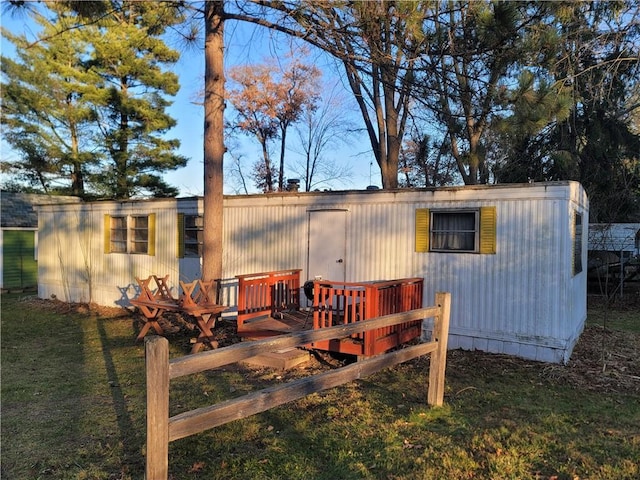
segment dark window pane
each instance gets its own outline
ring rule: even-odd
[[[464,251],[471,252],[476,251],[477,212],[473,211],[467,211],[465,212],[433,212],[432,218],[431,241],[431,250],[436,251]]]

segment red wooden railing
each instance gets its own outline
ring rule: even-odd
[[[404,312],[423,307],[423,278],[405,278],[396,280],[372,282],[339,282],[323,280],[314,282],[313,319],[313,330],[338,325],[344,325],[385,315]],[[263,330],[250,320],[272,316],[277,312],[300,309],[300,269],[293,269],[244,275],[238,275],[238,305],[237,326],[239,335],[258,337],[277,335],[277,331]],[[421,322],[415,321],[354,334],[346,339],[335,339],[314,343],[312,348],[361,356],[370,356],[382,353],[420,336],[421,332]]]
[[[235,276],[238,280],[238,313],[237,318],[238,332],[242,333],[245,329],[245,322],[254,318],[272,314],[278,311],[299,308],[300,298],[300,269],[292,269]]]
[[[314,281],[314,307],[313,328],[318,329],[370,319],[385,315],[403,312],[422,307],[423,301],[423,278],[406,278],[388,281],[355,283],[328,281]],[[408,341],[421,336],[421,322],[415,321],[388,327],[371,330],[353,335],[346,341],[338,341],[334,340],[314,343],[313,347],[318,349],[367,356],[377,355]]]

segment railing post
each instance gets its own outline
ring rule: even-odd
[[[432,340],[438,342],[437,348],[431,355],[429,374],[429,382],[427,400],[428,404],[434,406],[442,406],[444,399],[446,362],[451,302],[451,294],[439,292],[436,295],[436,305],[439,309],[439,313],[435,318]]]
[[[166,480],[168,476],[169,415],[169,344],[166,338],[159,336],[154,336],[145,339],[146,380],[147,386],[147,434],[145,479],[150,480]]]

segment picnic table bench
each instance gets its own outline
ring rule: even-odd
[[[160,335],[165,334],[159,323],[162,314],[167,311],[173,311],[186,314],[194,319],[199,332],[197,339],[192,348],[192,353],[198,352],[206,342],[213,348],[217,348],[217,343],[211,330],[215,325],[216,321],[227,307],[215,302],[215,281],[196,280],[192,282],[180,282],[181,291],[177,299],[172,296],[168,283],[169,274],[162,277],[152,275],[145,279],[135,277],[140,289],[139,295],[135,298],[130,300],[131,304],[139,309],[143,316],[144,324],[135,341],[141,341],[152,327]]]

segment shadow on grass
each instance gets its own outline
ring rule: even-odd
[[[98,319],[97,328],[102,348],[101,348],[104,364],[112,399],[112,405],[115,411],[120,438],[126,463],[139,463],[144,440],[139,429],[134,423],[129,412],[131,408],[135,408],[126,398],[122,388],[122,382],[113,355],[114,350],[130,349],[135,336],[128,337],[124,336],[110,337],[104,325],[110,320]]]
[[[522,478],[612,478],[625,479],[638,478],[640,415],[635,390],[611,388],[611,381],[640,376],[635,355],[623,364],[620,355],[628,356],[617,342],[605,373],[591,350],[582,348],[589,334],[601,331],[587,328],[576,353],[584,356],[583,363],[555,366],[478,352],[449,351],[444,408],[427,408],[428,359],[424,358],[330,390],[313,394],[294,402],[169,444],[171,480],[210,479],[313,479]],[[136,343],[134,318],[104,318],[33,303],[6,302],[3,296],[2,329],[2,479],[30,479],[34,478],[134,480],[144,477],[145,403],[144,346]],[[337,365],[315,361],[299,370],[286,372],[235,366],[172,380],[171,414],[217,403],[264,387],[324,371]],[[186,355],[192,330],[169,333],[171,357]],[[618,341],[633,345],[633,334],[623,333]],[[613,371],[613,359],[626,368]],[[597,372],[604,379],[598,384],[593,379]],[[589,344],[602,345],[596,335]]]

